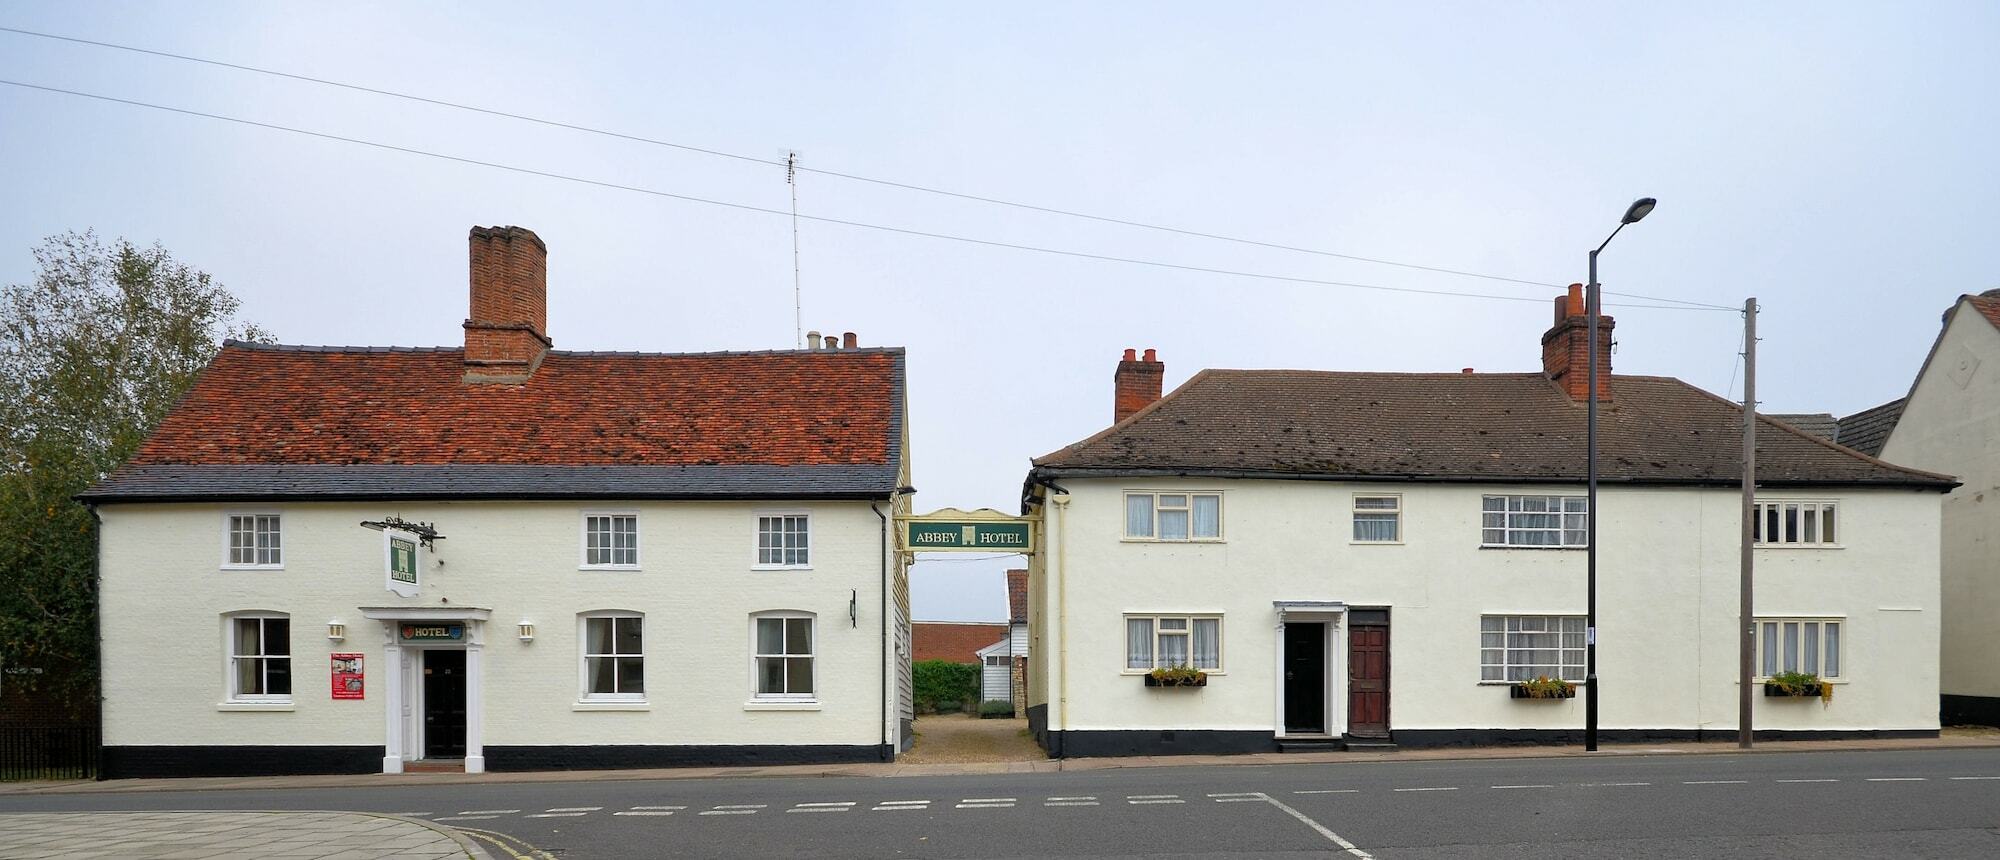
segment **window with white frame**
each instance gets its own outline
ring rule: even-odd
[[[638,515],[630,513],[586,513],[583,518],[583,566],[595,568],[637,568],[639,564],[638,543]]]
[[[1396,494],[1354,494],[1353,499],[1353,541],[1363,543],[1393,543],[1402,541],[1401,524],[1401,496]]]
[[[1757,622],[1758,632],[1757,678],[1767,678],[1785,672],[1796,672],[1815,675],[1823,679],[1838,679],[1842,672],[1842,620],[1830,618],[1759,618]]]
[[[753,617],[754,639],[753,671],[755,676],[755,697],[761,699],[813,700],[815,693],[814,649],[814,617],[803,613],[773,613]]]
[[[1209,670],[1220,670],[1220,616],[1144,616],[1126,615],[1126,669],[1143,671],[1180,666]]]
[[[1836,523],[1836,503],[1828,501],[1776,500],[1759,500],[1754,503],[1753,540],[1757,546],[1781,547],[1831,546],[1837,544]]]
[[[804,513],[759,514],[758,523],[757,566],[768,568],[804,568],[810,566],[809,540],[810,516]]]
[[[1521,682],[1541,677],[1571,681],[1585,681],[1586,645],[1585,617],[1570,615],[1485,615],[1480,618],[1481,681]]]
[[[1125,494],[1126,506],[1125,538],[1131,539],[1167,541],[1220,540],[1220,494],[1210,493],[1133,492]]]
[[[644,644],[643,617],[636,613],[606,612],[582,616],[582,696],[583,700],[644,701]]]
[[[281,541],[281,516],[276,513],[243,513],[227,515],[225,566],[241,568],[281,568],[283,560]]]
[[[985,659],[985,665],[993,667],[1004,667],[1008,665],[1008,658],[1004,656],[994,655],[988,655]]]
[[[230,700],[242,702],[290,702],[292,694],[292,661],[289,639],[289,617],[281,615],[264,614],[260,615],[240,615],[228,617]]]
[[[1486,495],[1482,501],[1482,545],[1501,547],[1582,547],[1587,546],[1586,497],[1550,495]]]

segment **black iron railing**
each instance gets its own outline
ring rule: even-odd
[[[95,726],[0,727],[0,781],[60,779],[87,779],[96,777],[100,742],[99,729]]]

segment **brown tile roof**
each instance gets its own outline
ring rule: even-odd
[[[1462,480],[1524,482],[1584,480],[1585,408],[1540,374],[1413,374],[1259,370],[1204,370],[1165,398],[1105,431],[1034,461],[1043,476],[1197,474],[1313,479]],[[1672,378],[1622,375],[1612,377],[1613,400],[1600,405],[1599,469],[1602,481],[1680,484],[1733,484],[1740,481],[1741,415],[1739,406]],[[1951,478],[1883,463],[1765,418],[1758,437],[1759,483],[1893,485],[1950,488]]]
[[[1834,440],[1838,429],[1838,419],[1830,413],[1766,413],[1764,417],[1790,425],[1799,430],[1824,439]]]
[[[1013,569],[1006,572],[1011,624],[1027,624],[1028,588],[1028,571],[1024,569]]]
[[[944,660],[956,663],[981,663],[976,652],[1007,638],[1009,634],[1008,625],[1001,624],[927,622],[912,622],[913,661]]]
[[[1984,317],[1996,327],[2000,329],[2000,289],[1986,291],[1978,296],[1965,296],[1966,300]]]
[[[1898,399],[1839,419],[1835,442],[1873,457],[1878,457],[1899,420],[1907,398]]]
[[[229,342],[125,467],[85,496],[108,498],[134,486],[171,496],[174,484],[248,486],[306,494],[335,487],[361,494],[395,488],[397,475],[448,483],[478,478],[489,496],[546,486],[549,480],[668,480],[685,484],[753,477],[774,494],[784,485],[837,474],[891,491],[902,454],[904,371],[901,349],[680,354],[550,352],[529,380],[520,384],[465,384],[461,349],[290,347]]]

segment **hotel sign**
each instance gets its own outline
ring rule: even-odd
[[[386,589],[402,597],[415,597],[419,594],[418,536],[407,532],[384,530]]]
[[[445,624],[405,622],[399,625],[399,641],[406,643],[459,643],[464,641],[464,624]]]
[[[955,551],[1015,552],[1024,553],[1033,551],[1033,520],[1011,516],[987,509],[970,512],[946,509],[928,515],[906,518],[903,523],[901,549],[908,552]]]

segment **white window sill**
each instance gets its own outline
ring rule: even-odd
[[[1163,539],[1158,538],[1126,537],[1121,539],[1122,543],[1134,544],[1195,545],[1217,545],[1226,543],[1225,539],[1216,538]]]
[[[572,704],[572,710],[578,712],[642,712],[651,710],[650,703],[643,701],[580,701]]]
[[[744,711],[819,711],[823,708],[818,700],[752,700],[745,703],[743,707]]]
[[[1519,681],[1489,680],[1482,680],[1476,683],[1480,686],[1507,687],[1515,686],[1524,682]],[[1588,682],[1583,680],[1576,680],[1566,682],[1580,688],[1588,686]]]
[[[1764,550],[1768,549],[1781,550],[1834,550],[1845,549],[1844,544],[1793,544],[1789,543],[1767,544],[1753,544],[1753,549]]]
[[[1349,545],[1362,546],[1400,546],[1405,545],[1405,541],[1373,541],[1351,540]]]
[[[639,572],[644,569],[638,565],[579,565],[578,571],[603,571],[626,572]]]
[[[1842,686],[1851,683],[1848,679],[1834,678],[1836,679],[1822,679],[1818,683]],[[1753,686],[1760,686],[1768,683],[1771,679],[1767,677],[1754,677],[1752,681]]]
[[[760,564],[752,566],[752,570],[759,571],[809,571],[813,569],[811,565],[767,565]]]
[[[221,570],[229,571],[250,570],[283,570],[285,566],[281,564],[269,565],[225,564],[220,566]]]
[[[216,704],[216,710],[220,712],[294,712],[294,703],[288,701],[256,702],[245,702],[229,701]]]
[[[1487,550],[1517,550],[1540,551],[1581,551],[1588,550],[1587,546],[1517,545],[1503,545],[1481,544],[1478,549]]]
[[[1150,674],[1150,670],[1127,669],[1121,671],[1120,675],[1142,677]],[[1206,676],[1226,676],[1227,672],[1223,670],[1213,669],[1196,669]]]

